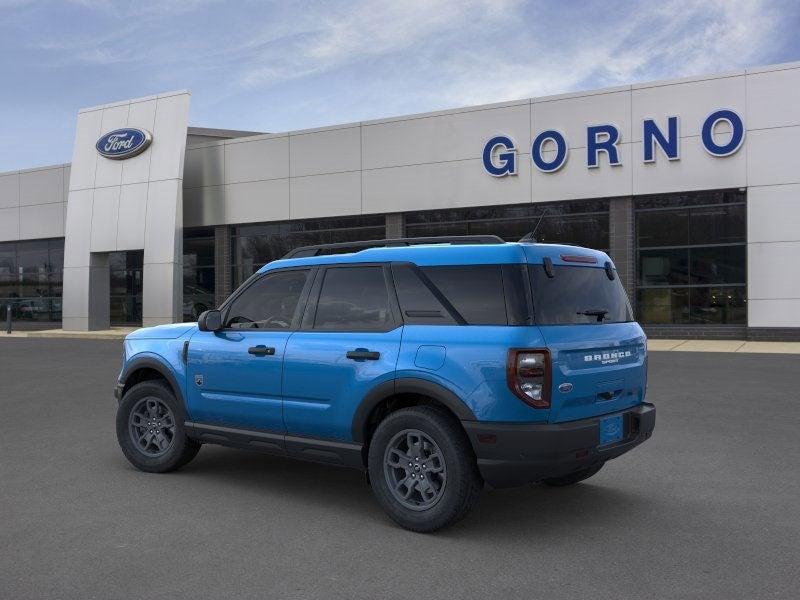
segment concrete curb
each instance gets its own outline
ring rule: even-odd
[[[800,354],[800,342],[770,342],[735,340],[685,340],[651,339],[648,343],[648,350],[652,352],[706,352],[729,353],[761,353],[784,354]]]
[[[59,339],[75,339],[98,340],[122,340],[126,336],[138,328],[123,328],[121,327],[108,330],[92,331],[85,332],[79,331],[66,331],[59,329],[32,331],[17,331],[10,334],[0,333],[0,339],[11,338],[36,338]]]

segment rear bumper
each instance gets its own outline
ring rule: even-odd
[[[599,447],[599,421],[607,415],[563,423],[500,423],[473,421],[462,421],[478,460],[478,467],[485,481],[491,486],[497,488],[514,487],[552,477],[559,477],[617,457],[650,438],[655,425],[655,405],[644,403],[631,409],[611,414],[623,414],[624,434],[622,441]]]

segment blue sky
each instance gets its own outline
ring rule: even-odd
[[[800,60],[800,3],[796,1],[717,0],[625,2],[481,0],[380,0],[343,2],[172,0],[73,0],[49,1],[0,0],[0,172],[70,161],[78,108],[175,89],[192,90],[191,125],[274,132],[658,79],[724,71],[750,66]]]

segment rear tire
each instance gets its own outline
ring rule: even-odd
[[[552,478],[544,479],[543,483],[550,486],[557,487],[569,486],[587,479],[593,476],[601,470],[605,463],[600,463],[564,476]]]
[[[414,532],[431,532],[452,524],[465,517],[477,502],[483,487],[483,481],[478,471],[474,452],[458,422],[450,415],[439,409],[428,406],[419,406],[399,410],[391,414],[380,423],[371,441],[368,462],[370,481],[377,500],[389,517],[401,526]]]
[[[195,457],[202,445],[187,437],[184,425],[185,415],[182,403],[176,398],[168,383],[158,380],[149,380],[134,385],[125,393],[118,407],[116,418],[116,427],[118,442],[125,456],[132,465],[145,472],[161,473],[175,470],[187,464]]]

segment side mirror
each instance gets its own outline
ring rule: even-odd
[[[198,327],[200,331],[210,331],[215,332],[220,330],[223,328],[221,311],[214,309],[202,312],[198,319]]]

